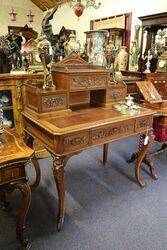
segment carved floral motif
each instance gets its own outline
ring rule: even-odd
[[[94,141],[108,137],[111,137],[115,135],[122,134],[129,132],[133,132],[134,130],[134,123],[130,123],[132,124],[125,124],[113,127],[110,127],[105,129],[97,130],[92,132],[92,140]]]
[[[147,119],[142,119],[144,120],[140,120],[138,124],[140,128],[144,127],[149,126],[149,120]]]
[[[82,133],[84,134],[79,134],[65,137],[64,140],[64,146],[65,150],[77,148],[78,146],[78,148],[82,148],[84,146],[88,145],[89,139],[89,135],[86,133]]]
[[[125,98],[126,94],[126,88],[125,90],[121,89],[116,89],[118,90],[112,90],[110,94],[112,99],[120,99]]]
[[[76,89],[88,89],[101,88],[105,88],[106,78],[107,77],[101,76],[74,76],[76,77],[71,77],[70,82],[70,88],[71,90]]]
[[[58,94],[60,95],[50,96],[52,97],[48,96],[44,96],[42,99],[42,108],[45,110],[51,109],[56,108],[54,109],[66,108],[67,105],[66,96],[65,94]]]

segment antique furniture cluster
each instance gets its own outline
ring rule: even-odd
[[[136,162],[135,169],[136,179],[140,186],[144,187],[145,183],[141,178],[141,163],[144,162],[149,166],[152,178],[156,180],[156,175],[151,163],[146,157],[153,141],[152,128],[153,112],[147,109],[138,107],[136,110],[130,105],[124,113],[114,107],[114,104],[123,105],[127,93],[127,89],[125,84],[121,82],[117,83],[110,83],[109,71],[105,67],[91,65],[86,62],[74,52],[59,63],[53,64],[51,69],[53,81],[55,85],[55,89],[45,90],[42,84],[32,81],[26,84],[25,92],[26,100],[25,108],[23,114],[25,132],[30,139],[37,138],[51,154],[53,159],[53,171],[58,193],[59,203],[58,223],[57,224],[58,230],[61,230],[63,225],[65,208],[64,204],[65,194],[65,168],[69,158],[85,149],[99,145],[104,145],[104,164],[107,159],[107,143],[135,134],[141,134],[140,139],[139,151],[136,155]]]
[[[110,142],[134,135],[139,135],[139,143],[138,152],[133,152],[130,162],[135,161],[135,174],[136,180],[140,187],[146,187],[146,182],[142,180],[141,171],[141,164],[146,164],[149,169],[151,178],[156,181],[157,177],[152,162],[149,158],[149,151],[154,141],[154,136],[156,141],[163,142],[162,149],[167,148],[167,121],[166,117],[167,109],[167,42],[167,13],[139,17],[143,26],[136,25],[131,47],[131,33],[132,13],[128,13],[90,21],[90,30],[85,32],[86,36],[86,42],[83,48],[77,38],[75,30],[62,28],[58,34],[53,33],[51,21],[59,6],[59,2],[48,1],[49,5],[44,1],[34,1],[43,11],[48,7],[54,8],[46,12],[42,22],[42,34],[37,38],[38,33],[28,27],[9,27],[9,35],[0,38],[0,71],[9,72],[13,68],[30,72],[25,74],[4,74],[0,75],[0,200],[6,208],[7,206],[5,193],[19,188],[23,195],[23,203],[17,220],[16,229],[17,236],[24,246],[28,248],[28,242],[23,235],[23,226],[25,218],[31,199],[31,191],[38,186],[40,179],[40,169],[34,153],[42,146],[53,159],[53,173],[58,195],[58,218],[57,225],[58,231],[62,230],[65,213],[65,187],[66,165],[70,158],[86,149],[101,145],[103,149],[103,164],[106,164],[108,156],[108,148]],[[37,179],[33,185],[29,184],[24,166],[31,161],[34,165]],[[3,129],[2,122],[2,113],[4,124],[9,126],[12,130],[8,128]],[[139,34],[142,30],[141,41],[141,48],[139,42]],[[82,14],[82,9],[77,9],[75,13]],[[76,1],[81,8],[82,1]],[[139,106],[133,102],[143,103]],[[32,71],[43,73],[29,73]],[[25,37],[25,44],[22,43]]]

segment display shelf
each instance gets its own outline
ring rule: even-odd
[[[10,90],[0,90],[0,102],[1,102],[3,107],[11,107],[13,105],[12,96],[12,91]]]
[[[27,81],[31,81],[32,79],[36,81],[42,81],[43,79],[43,74],[32,74],[28,73],[30,74],[0,74],[0,100],[3,106],[2,108],[4,112],[5,119],[7,119],[7,121],[10,121],[10,127],[16,129],[17,133],[22,135],[23,131],[23,126],[22,117],[21,113],[23,109],[25,100],[24,97],[24,85]]]
[[[14,124],[15,126],[14,122],[14,118],[13,109],[11,110],[4,110],[3,115],[3,121],[4,125],[8,125],[10,128],[14,128]]]

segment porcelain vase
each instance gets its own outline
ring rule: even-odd
[[[107,34],[107,31],[103,30],[98,30],[100,31],[92,31],[92,46],[91,53],[89,55],[89,63],[91,63],[95,65],[106,66],[107,64],[107,63],[104,50],[105,38]]]
[[[126,50],[126,46],[122,46],[120,51],[118,55],[118,67],[119,71],[125,71],[127,69],[128,59],[128,54]]]

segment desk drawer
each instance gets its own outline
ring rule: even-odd
[[[0,184],[1,184],[13,181],[14,180],[15,180],[25,177],[25,174],[24,167],[12,167],[10,168],[2,169],[0,173]]]
[[[147,116],[137,119],[135,129],[136,132],[140,132],[145,130],[146,131],[148,129],[152,128],[153,124],[153,117],[151,116]]]
[[[12,168],[4,171],[4,178],[5,180],[9,180],[20,176],[20,169],[16,167],[17,168]]]
[[[89,133],[88,131],[86,132],[76,133],[71,135],[65,136],[63,140],[64,152],[70,152],[77,151],[81,149],[86,148],[89,144]]]
[[[124,122],[119,122],[113,125],[108,126],[97,129],[92,130],[91,138],[92,142],[93,145],[99,143],[104,143],[111,140],[119,139],[125,136],[131,135],[134,133],[135,127],[135,120],[130,120],[132,121]]]

